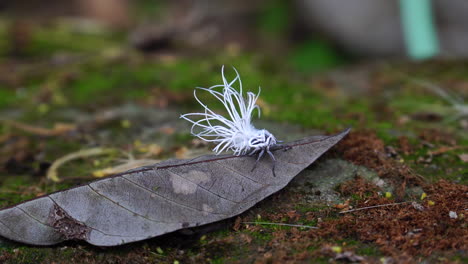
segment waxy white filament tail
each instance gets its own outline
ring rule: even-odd
[[[229,83],[224,76],[224,65],[221,72],[222,76],[223,84],[213,86],[209,88],[198,88],[196,89],[208,92],[223,104],[227,112],[227,118],[213,111],[197,97],[196,90],[194,92],[195,98],[200,104],[204,108],[204,112],[196,113],[187,113],[180,117],[192,123],[191,133],[195,136],[205,141],[217,144],[213,151],[218,154],[224,151],[233,151],[234,155],[259,154],[259,158],[267,153],[274,159],[269,147],[276,145],[277,140],[271,133],[264,129],[256,129],[251,123],[251,116],[256,108],[260,117],[260,110],[256,102],[260,92],[256,94],[247,91],[247,98],[243,98],[242,84],[238,72],[234,69],[236,73],[236,77]],[[237,80],[239,84],[239,92],[232,87]],[[198,120],[193,120],[194,117],[202,117]]]

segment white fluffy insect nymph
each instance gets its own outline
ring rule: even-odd
[[[257,129],[251,124],[251,119],[254,109],[258,111],[260,117],[260,109],[256,102],[260,93],[260,88],[258,95],[247,91],[247,97],[243,98],[242,84],[238,72],[234,69],[236,76],[231,82],[227,81],[224,75],[224,66],[221,71],[222,75],[223,84],[213,86],[209,88],[205,88],[197,87],[197,89],[208,92],[223,104],[227,113],[227,118],[213,111],[197,97],[196,90],[194,92],[195,98],[205,110],[201,113],[187,113],[180,117],[192,123],[191,133],[195,136],[205,141],[217,144],[213,151],[218,154],[224,151],[233,151],[236,156],[248,154],[249,155],[258,154],[258,160],[267,152],[274,161],[274,157],[270,150],[272,146],[276,145],[277,141],[273,134],[264,129]],[[239,92],[232,87],[237,80],[239,84]],[[190,118],[202,117],[198,120],[194,120]]]

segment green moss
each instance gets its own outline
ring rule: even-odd
[[[316,257],[314,257],[311,259],[311,263],[324,264],[330,263],[330,257],[320,256]]]
[[[194,136],[189,133],[176,133],[178,134],[174,134],[174,142],[178,145],[187,145],[187,143],[194,139]]]
[[[457,252],[455,256],[453,256],[449,257],[450,261],[452,261],[454,263],[468,263],[468,257],[462,253],[461,252],[459,253]]]
[[[18,249],[18,255],[19,255],[14,262],[10,262],[12,263],[27,264],[34,264],[43,262],[45,258],[48,254],[50,250],[44,250],[40,248],[34,248],[22,247]]]
[[[75,103],[79,105],[84,104],[88,104],[92,98],[93,103],[106,102],[112,102],[132,99],[143,98],[148,95],[148,90],[149,86],[155,83],[157,79],[157,69],[149,65],[142,65],[139,67],[131,67],[123,65],[96,69],[94,65],[89,69],[81,73],[81,77],[72,83],[66,94],[67,97],[71,103]]]
[[[360,243],[360,245],[356,247],[355,253],[359,255],[366,256],[381,256],[382,254],[380,250],[379,250],[377,246],[369,244],[364,244]]]
[[[76,25],[68,24],[62,22],[59,24],[53,25],[49,27],[34,27],[32,31],[33,33],[30,47],[28,49],[28,54],[35,56],[41,56],[50,55],[59,52],[98,52],[102,50],[110,50],[115,46],[116,40],[120,40],[121,36],[102,31],[95,33],[91,31],[90,32],[80,31],[76,29]],[[96,28],[96,30],[102,30],[100,29]]]
[[[226,263],[226,258],[224,257],[218,257],[216,258],[211,260],[210,263],[213,264],[221,264]]]
[[[449,106],[443,99],[434,94],[429,91],[424,90],[413,87],[408,87],[407,89],[403,89],[399,90],[397,94],[395,94],[394,99],[389,101],[388,104],[397,114],[409,114],[423,111],[430,112],[430,111],[447,109]]]
[[[299,71],[307,73],[322,71],[344,64],[345,60],[332,46],[331,43],[327,43],[326,41],[319,39],[315,39],[313,40],[308,40],[301,43],[296,47],[292,51],[289,59],[294,68]]]
[[[273,228],[270,226],[265,226],[259,231],[255,231],[251,232],[249,231],[245,231],[246,233],[250,235],[254,238],[260,242],[261,241],[268,241],[272,239],[273,237],[272,233],[268,230]]]
[[[290,6],[287,1],[281,0],[274,0],[268,5],[264,5],[266,7],[260,15],[258,19],[258,25],[260,30],[266,33],[274,36],[284,34],[290,26],[291,22],[291,13]]]
[[[314,212],[318,212],[329,208],[329,206],[325,205],[304,204],[301,203],[294,205],[294,209],[301,213]]]
[[[457,156],[466,152],[462,150],[455,150],[443,154],[432,157],[431,162],[426,164],[418,161],[419,157],[428,158],[426,151],[421,151],[417,154],[407,156],[404,158],[410,161],[409,163],[414,171],[420,175],[431,182],[435,182],[440,179],[444,179],[466,185],[468,182],[468,170],[465,163]]]
[[[29,177],[21,176],[16,177],[12,176],[7,177],[3,175],[5,177],[0,187],[1,193],[0,198],[1,196],[0,205],[2,207],[8,206],[36,197],[33,193],[27,191],[27,186],[31,183],[29,182],[30,178]]]
[[[10,206],[36,197],[39,195],[50,193],[68,188],[72,186],[73,184],[65,182],[63,183],[59,183],[45,182],[40,178],[27,175],[2,175],[3,180],[0,189],[0,207]]]
[[[361,241],[349,238],[347,239],[332,241],[336,244],[344,246],[343,247],[352,249],[357,255],[366,256],[381,256],[382,254],[381,252],[375,244],[365,243]]]
[[[142,0],[138,0],[131,6],[134,17],[144,21],[153,20],[157,17],[162,16],[168,12],[167,8],[164,3],[163,1]]]
[[[0,85],[0,109],[3,109],[7,107],[12,105],[16,100],[16,94],[14,90]]]

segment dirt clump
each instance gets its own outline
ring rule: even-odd
[[[352,195],[356,195],[360,198],[364,198],[365,197],[371,193],[377,192],[379,189],[376,185],[366,180],[361,177],[357,176],[353,180],[340,184],[339,188],[338,188],[340,193],[346,197],[348,197]]]
[[[456,140],[455,139],[456,137],[452,134],[442,131],[439,129],[424,129],[419,133],[418,138],[423,141],[428,142],[432,144],[443,144],[453,146],[457,144]]]
[[[408,138],[406,136],[402,136],[398,138],[398,142],[399,148],[403,154],[407,155],[413,153],[414,151],[413,147],[411,145]]]
[[[445,250],[467,250],[468,233],[465,209],[468,199],[468,186],[454,184],[442,180],[428,187],[428,196],[423,200],[415,202],[396,203],[375,193],[373,197],[359,201],[354,207],[358,208],[389,204],[390,205],[364,210],[358,210],[347,213],[338,219],[321,223],[318,230],[310,233],[313,237],[356,238],[365,242],[375,242],[383,253],[396,257],[403,253],[411,256],[420,255],[428,256],[435,252]]]
[[[357,131],[350,134],[336,146],[336,150],[340,153],[344,159],[358,165],[364,166],[373,170],[376,171],[379,177],[388,180],[396,189],[395,194],[398,200],[402,200],[405,195],[406,186],[424,186],[425,183],[421,177],[413,172],[410,167],[394,159],[390,155],[386,153],[386,149],[383,140],[379,139],[374,132],[366,131]]]

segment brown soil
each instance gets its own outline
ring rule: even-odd
[[[406,203],[402,204],[352,212],[346,214],[337,220],[325,222],[320,225],[320,230],[311,233],[316,237],[330,236],[337,238],[353,237],[366,242],[375,242],[383,252],[395,256],[406,255],[410,256],[421,255],[427,256],[435,252],[445,250],[467,250],[468,232],[465,211],[468,200],[468,186],[454,184],[442,180],[428,187],[428,197],[420,202]],[[355,206],[358,208],[391,203],[393,202],[375,193],[373,197],[361,201]],[[458,218],[450,217],[450,212],[455,212]]]
[[[276,230],[272,232],[272,238],[266,246],[256,249],[263,254],[258,254],[255,263],[295,263],[324,258],[338,259],[341,255],[330,251],[331,245],[336,245],[336,241],[358,240],[365,245],[374,245],[385,255],[390,257],[387,263],[414,263],[422,260],[429,256],[440,256],[452,252],[467,250],[468,233],[465,209],[468,201],[468,186],[454,184],[442,180],[428,187],[427,197],[423,200],[418,200],[414,202],[396,203],[392,200],[383,197],[377,192],[378,188],[359,178],[343,185],[347,187],[342,189],[345,194],[352,190],[357,190],[362,193],[371,193],[370,197],[360,200],[354,204],[355,208],[365,208],[378,205],[387,205],[381,207],[364,209],[346,213],[338,214],[338,218],[319,221],[318,229],[301,230],[297,228],[292,228],[288,230]],[[315,218],[319,216],[326,217],[323,211],[305,214],[301,215],[284,208],[283,213],[267,215],[277,220],[287,218],[291,222]],[[346,245],[344,241],[340,246],[350,257],[359,257],[354,253],[360,246]],[[249,226],[245,228],[252,232],[266,231],[262,226]],[[250,242],[251,238],[229,237],[229,242],[238,241]],[[366,257],[363,263],[380,263],[378,259]],[[327,213],[332,215],[336,213],[336,209],[329,209]],[[449,212],[455,212],[458,218],[451,217]]]
[[[387,153],[385,147],[384,142],[376,136],[375,132],[363,131],[358,132],[350,133],[347,137],[336,146],[337,151],[342,154],[343,158],[357,165],[361,165],[374,170],[378,173],[379,177],[389,180],[395,186],[397,186],[395,196],[401,201],[405,195],[406,186],[424,186],[424,182],[420,176],[413,173],[408,166],[392,158],[391,153]]]

